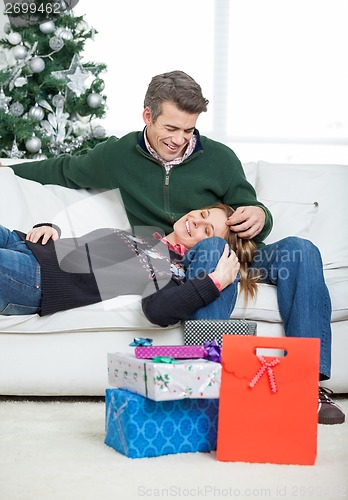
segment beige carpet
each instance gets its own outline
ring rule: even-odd
[[[274,499],[278,498],[307,499],[315,500],[322,499],[338,500],[348,498],[348,423],[332,426],[318,426],[318,454],[315,466],[299,466],[217,462],[214,453],[207,454],[201,453],[173,455],[147,459],[128,459],[104,444],[104,402],[100,400],[48,400],[42,401],[6,400],[2,398],[0,402],[0,500],[134,500],[144,498],[176,499],[193,498],[212,499],[245,497]],[[337,400],[348,415],[348,398]]]

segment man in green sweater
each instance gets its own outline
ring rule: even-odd
[[[331,361],[331,302],[324,280],[320,252],[310,241],[293,237],[289,237],[270,245],[263,245],[263,241],[272,229],[272,217],[268,209],[257,200],[255,191],[246,179],[241,163],[233,151],[225,145],[200,135],[195,126],[199,115],[207,110],[208,101],[203,97],[200,86],[188,75],[178,70],[153,77],[145,96],[143,116],[145,127],[143,131],[132,132],[119,139],[112,137],[100,144],[83,156],[67,156],[11,166],[17,175],[46,184],[57,184],[71,188],[99,188],[110,189],[119,188],[131,226],[159,226],[167,233],[171,232],[173,223],[189,211],[221,201],[236,210],[226,224],[242,238],[254,240],[259,247],[253,265],[261,271],[262,282],[277,286],[279,309],[287,336],[321,338],[319,380],[330,379]],[[319,393],[318,418],[320,423],[331,424],[342,423],[346,417],[321,387]]]
[[[200,113],[206,111],[208,102],[202,95],[200,86],[189,76],[179,71],[153,77],[146,94],[143,116],[146,127],[143,131],[130,133],[121,138],[112,137],[100,144],[83,156],[62,156],[57,158],[16,165],[12,167],[17,175],[46,184],[57,184],[71,188],[99,188],[110,189],[119,188],[131,226],[147,225],[161,227],[166,233],[171,232],[173,223],[190,210],[210,205],[219,200],[233,207],[236,211],[230,222],[231,228],[244,238],[254,238],[259,245],[272,229],[272,216],[266,207],[257,201],[254,189],[246,180],[241,163],[233,151],[224,145],[200,135],[196,128],[196,123]]]

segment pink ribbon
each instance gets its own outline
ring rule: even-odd
[[[261,378],[265,372],[267,372],[268,378],[272,393],[277,393],[277,387],[273,369],[273,367],[280,363],[280,359],[278,358],[273,359],[271,362],[267,362],[264,356],[257,356],[257,357],[261,364],[261,366],[250,382],[249,385],[250,388],[253,388]]]

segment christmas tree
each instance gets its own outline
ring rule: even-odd
[[[59,5],[59,2],[52,3],[41,0],[23,4],[17,3],[13,4],[21,7],[8,19],[12,21],[5,26],[5,36],[0,41],[0,61],[7,61],[10,55],[12,62],[8,64],[3,63],[0,72],[0,157],[41,159],[67,153],[72,154],[82,154],[106,138],[106,133],[99,121],[105,116],[107,98],[103,95],[104,81],[99,75],[106,69],[105,65],[92,62],[82,62],[82,54],[87,39],[93,39],[96,31],[87,24],[83,17],[75,17],[71,11],[63,8],[54,11],[48,7]],[[37,7],[30,12],[23,12],[24,6],[33,6]]]

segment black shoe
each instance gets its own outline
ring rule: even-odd
[[[319,387],[318,412],[318,423],[331,425],[344,423],[345,419],[345,415],[337,404],[328,396],[332,394],[332,391],[326,388]]]

